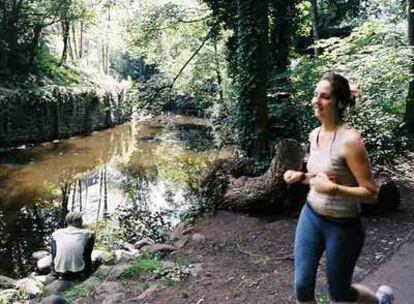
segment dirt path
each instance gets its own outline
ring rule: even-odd
[[[296,217],[287,216],[264,217],[260,218],[220,211],[215,216],[199,221],[194,227],[193,233],[201,233],[207,239],[198,242],[192,241],[176,252],[175,257],[193,263],[202,263],[203,269],[198,277],[186,280],[152,294],[145,302],[153,304],[201,304],[212,303],[245,304],[294,303],[292,291],[293,285],[293,257],[292,253],[295,227],[297,222]],[[401,191],[402,203],[398,212],[388,215],[363,218],[366,229],[366,242],[355,271],[354,281],[361,281],[391,257],[407,239],[414,227],[414,208],[412,201],[414,194],[414,173],[408,162],[392,173]],[[324,272],[324,259],[322,259],[321,268],[318,275],[317,292],[320,296],[326,294],[326,282]]]

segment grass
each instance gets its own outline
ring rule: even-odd
[[[162,269],[161,263],[160,262],[157,257],[148,254],[144,254],[144,255],[136,259],[129,268],[122,273],[121,276],[124,279],[131,279],[145,273],[151,273],[156,271]]]
[[[83,283],[78,283],[70,288],[69,290],[64,293],[64,297],[66,298],[69,303],[73,303],[76,299],[87,297],[91,295],[92,293],[92,291]]]
[[[325,294],[318,296],[317,299],[317,303],[320,304],[330,304],[330,302],[329,297]]]

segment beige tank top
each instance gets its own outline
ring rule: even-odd
[[[342,154],[347,126],[342,125],[334,133],[331,143],[324,147],[318,146],[320,128],[316,129],[310,136],[310,152],[307,164],[308,173],[315,174],[323,172],[328,174],[334,174],[336,177],[336,181],[339,185],[350,186],[358,186],[358,183],[350,170]],[[360,215],[360,205],[357,201],[336,195],[329,195],[318,192],[311,186],[307,198],[308,203],[312,206],[314,210],[323,215],[340,218],[355,217]]]

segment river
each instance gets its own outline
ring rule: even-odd
[[[45,143],[31,147],[24,147],[0,152],[0,274],[15,277],[25,276],[35,268],[31,255],[35,251],[47,248],[51,233],[63,223],[64,216],[68,210],[81,210],[87,224],[100,223],[94,227],[101,235],[111,230],[111,235],[118,235],[120,229],[129,229],[115,220],[131,219],[136,213],[131,213],[127,210],[143,211],[152,219],[162,217],[161,224],[172,228],[179,220],[180,214],[191,206],[199,172],[204,168],[207,162],[217,158],[228,158],[231,154],[231,150],[219,151],[212,149],[212,138],[209,131],[208,121],[202,119],[179,116],[171,116],[122,125],[86,136]],[[153,226],[152,222],[142,224]],[[128,231],[124,231],[124,235],[128,235]]]

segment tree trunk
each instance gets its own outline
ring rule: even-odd
[[[70,24],[69,20],[65,19],[64,19],[61,24],[62,28],[62,29],[63,49],[59,65],[66,63],[68,50],[68,46],[69,34]]]
[[[271,62],[272,67],[277,69],[278,72],[285,72],[289,63],[289,51],[291,44],[292,20],[294,17],[295,1],[276,0],[271,2],[271,13],[272,25],[270,31],[270,45],[272,64]]]
[[[80,27],[79,44],[79,59],[82,59],[83,55],[83,38],[84,24],[82,20],[80,23]]]
[[[265,159],[268,155],[269,148],[268,143],[268,120],[267,101],[266,97],[269,55],[268,34],[268,2],[264,0],[255,1],[253,0],[238,0],[238,28],[237,61],[238,68],[236,78],[238,89],[238,102],[237,125],[239,136],[238,144],[241,149],[247,156],[258,160]]]
[[[409,88],[407,100],[406,104],[405,117],[406,126],[409,133],[414,137],[414,59],[411,58],[410,76],[409,83]],[[409,46],[413,55],[414,53],[414,6],[414,0],[408,0],[408,24]]]
[[[317,0],[311,0],[311,8],[312,14],[311,12],[312,17],[313,29],[313,38],[314,44],[316,44],[320,38],[320,32],[319,15],[318,4]],[[319,48],[315,45],[314,49],[314,53],[316,57],[320,55],[321,52]]]
[[[29,61],[29,71],[31,71],[33,67],[34,61],[35,56],[36,56],[38,44],[39,44],[40,35],[42,30],[42,26],[38,25],[34,27],[33,32],[33,39],[32,39]]]
[[[220,160],[213,163],[200,175],[200,194],[205,197],[211,200],[217,209],[223,209],[247,212],[262,211],[282,208],[287,195],[287,187],[283,179],[284,172],[289,169],[300,170],[302,167],[304,156],[304,152],[301,146],[297,141],[290,139],[282,139],[276,147],[276,151],[269,168],[266,173],[261,176],[255,177],[243,176],[246,174],[245,165],[239,162],[228,162]]]
[[[217,48],[217,37],[214,37],[213,41],[214,47],[215,65],[217,81],[219,97],[220,101],[223,101],[223,97],[222,80],[220,68],[220,62],[218,53]]]
[[[76,30],[75,23],[73,23],[72,26],[72,38],[73,54],[73,60],[77,61],[78,52],[79,54],[78,50],[76,36]]]

